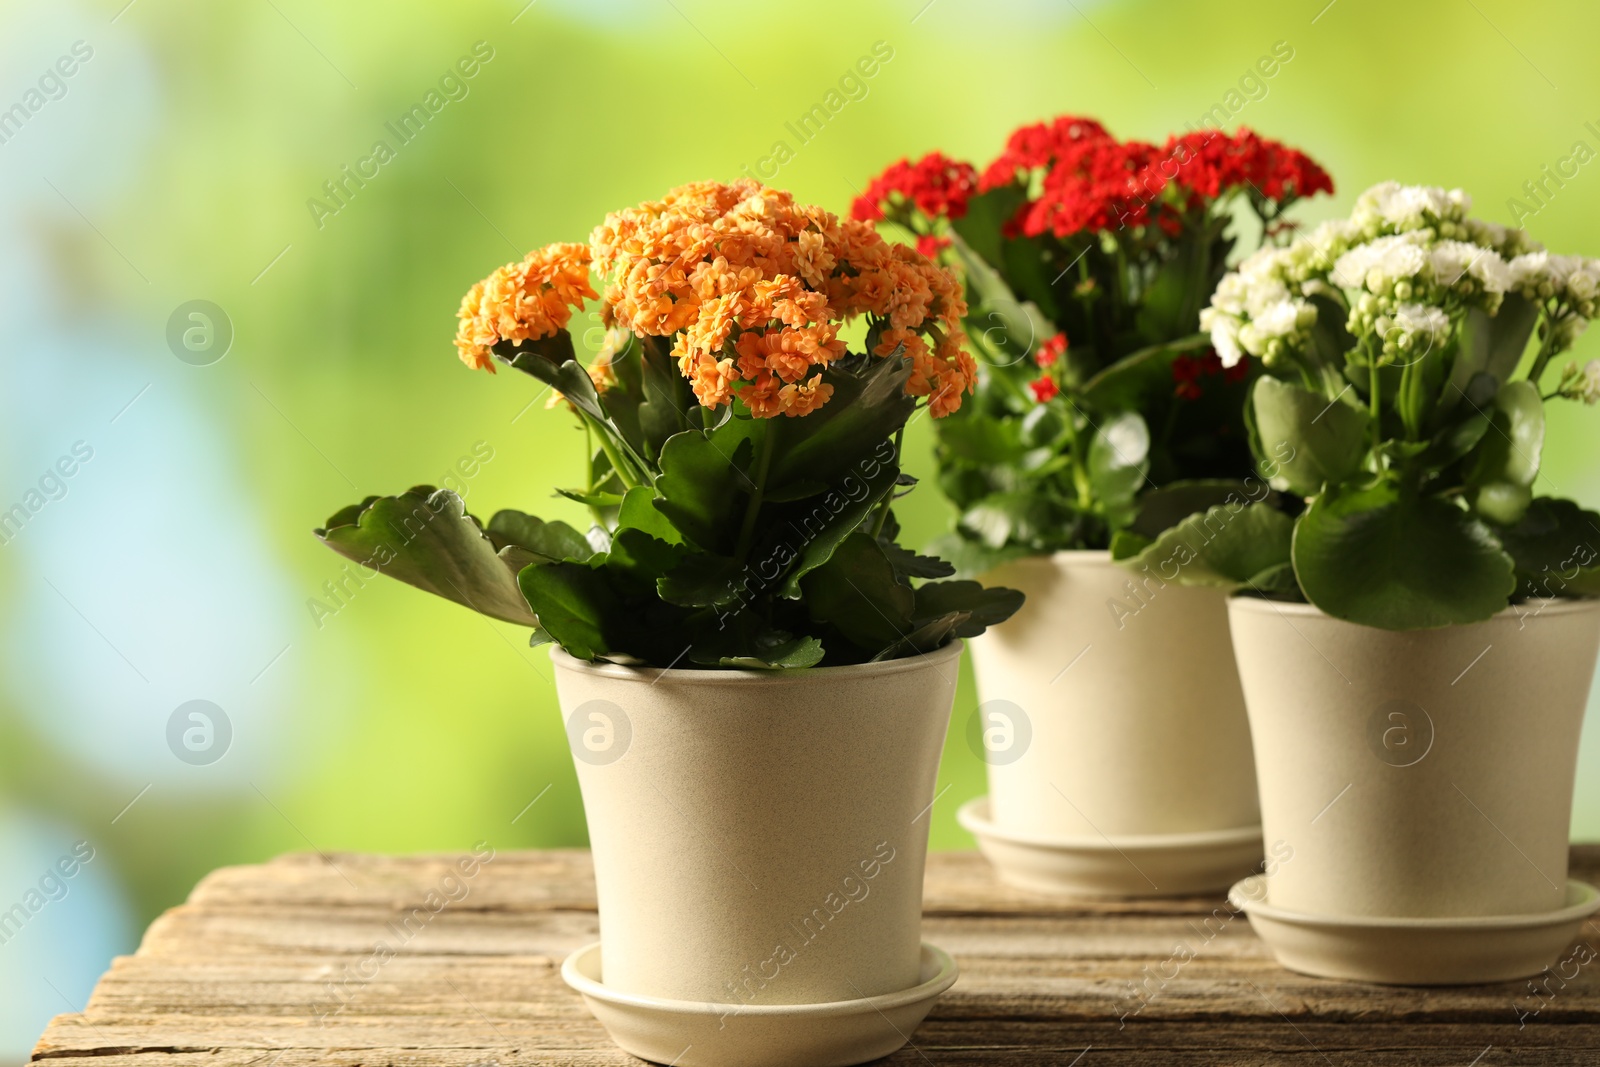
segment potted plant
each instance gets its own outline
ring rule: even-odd
[[[954,531],[934,548],[967,575],[988,574],[1028,594],[1016,621],[971,644],[981,704],[968,733],[988,764],[989,795],[965,806],[961,815],[1006,880],[1031,888],[1103,895],[1161,895],[1224,887],[1262,857],[1247,724],[1228,637],[1224,595],[1116,563],[1111,550],[1141,547],[1183,517],[1241,492],[1261,496],[1240,411],[1257,361],[1222,362],[1199,329],[1198,314],[1227,265],[1245,214],[1269,246],[1291,232],[1284,213],[1299,199],[1332,189],[1328,175],[1302,153],[1244,130],[1228,136],[1214,128],[1172,137],[1163,145],[1117,140],[1093,119],[1067,117],[1018,129],[984,171],[937,153],[891,166],[866,189],[852,213],[912,233],[919,248],[960,268],[967,287],[966,327],[979,358],[976,396],[937,427],[940,485],[958,512]]]
[[[1283,248],[1259,251],[1221,282],[1203,319],[1225,364],[1255,357],[1268,371],[1254,383],[1247,412],[1256,457],[1275,460],[1271,483],[1284,495],[1278,506],[1235,501],[1180,523],[1142,551],[1134,562],[1178,571],[1182,581],[1240,590],[1229,611],[1252,731],[1266,836],[1290,845],[1294,858],[1272,872],[1253,918],[1287,965],[1314,973],[1392,981],[1485,981],[1538,971],[1566,946],[1595,890],[1567,881],[1568,833],[1578,739],[1600,637],[1600,516],[1566,500],[1536,494],[1548,401],[1600,399],[1600,363],[1550,370],[1596,313],[1600,261],[1547,253],[1523,232],[1472,218],[1463,192],[1383,183],[1361,195],[1350,218],[1327,223]]]
[[[549,642],[590,828],[603,940],[568,959],[564,972],[626,1050],[676,1063],[857,1063],[897,1049],[956,973],[948,957],[919,940],[922,873],[934,784],[954,691],[961,641],[1012,614],[1022,595],[950,577],[950,565],[899,546],[892,502],[913,485],[900,466],[900,435],[919,405],[938,418],[959,409],[974,368],[962,345],[960,284],[917,252],[885,243],[873,230],[749,181],[684,185],[659,200],[608,215],[586,244],[554,244],[494,272],[463,298],[456,344],[470,367],[508,366],[545,385],[575,416],[589,443],[579,487],[561,492],[591,511],[589,531],[510,510],[479,523],[452,491],[422,487],[338,512],[317,535],[338,552],[488,615],[531,627],[533,643]],[[595,292],[591,271],[605,283],[599,312],[611,332],[585,367],[566,324]],[[841,329],[860,323],[864,347],[850,352]]]

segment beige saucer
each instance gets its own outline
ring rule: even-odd
[[[977,838],[980,849],[1005,883],[1038,893],[1087,897],[1166,897],[1219,891],[1247,873],[1259,869],[1262,858],[1262,839],[1260,826],[1196,833],[1050,838],[1007,830],[990,821],[988,797],[978,797],[962,806],[956,815],[960,824]]]
[[[620,1048],[640,1058],[675,1067],[847,1067],[883,1057],[903,1047],[941,994],[955,982],[959,970],[949,954],[925,942],[921,946],[921,984],[904,991],[855,1000],[803,1005],[699,1003],[631,995],[609,989],[601,983],[599,941],[574,951],[562,964],[562,979],[582,995],[587,1006]]]
[[[1579,932],[1586,918],[1600,909],[1600,890],[1576,879],[1567,881],[1566,906],[1551,912],[1521,915],[1448,918],[1396,918],[1345,916],[1314,916],[1274,907],[1264,901],[1267,891],[1264,876],[1256,875],[1239,881],[1229,892],[1230,905],[1248,915],[1253,929],[1284,967],[1312,976],[1404,985],[1454,985],[1499,982],[1530,976],[1557,962]]]

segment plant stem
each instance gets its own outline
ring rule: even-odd
[[[629,467],[618,452],[605,427],[598,426],[600,447],[607,457],[614,471],[626,489],[636,488],[639,483],[632,473]]]
[[[736,549],[736,558],[742,563],[747,557],[753,538],[756,520],[762,505],[778,428],[776,419],[766,419],[756,467],[754,484],[742,522]]]
[[[875,540],[880,537],[885,527],[891,509],[894,492],[892,485],[881,502],[876,515],[872,531],[872,536]],[[895,440],[895,460],[898,467],[902,452],[903,438],[905,430],[903,425],[896,431]]]
[[[1370,417],[1372,424],[1372,447],[1375,457],[1382,442],[1380,389],[1379,353],[1373,351],[1369,344],[1369,393]]]
[[[592,497],[596,490],[594,475],[593,453],[594,449],[593,432],[589,420],[581,415],[579,420],[585,432],[586,446],[584,454],[585,462],[585,477],[586,493]],[[602,527],[605,525],[601,509],[591,503],[588,507],[595,524]]]

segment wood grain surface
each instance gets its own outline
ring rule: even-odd
[[[586,851],[499,853],[462,879],[455,856],[287,855],[266,864],[217,870],[149,928],[136,954],[115,960],[82,1013],[57,1017],[39,1041],[32,1061],[52,1067],[385,1067],[458,1067],[638,1064],[615,1047],[558,975],[563,956],[597,936],[592,870]],[[1004,888],[975,853],[932,855],[927,874],[924,936],[958,958],[962,976],[905,1048],[883,1063],[949,1065],[1258,1064],[1359,1065],[1600,1065],[1600,925],[1586,925],[1562,977],[1452,989],[1409,989],[1311,979],[1279,968],[1247,924],[1218,897],[1126,902],[1058,901]],[[1572,876],[1600,882],[1600,844],[1574,848]],[[431,911],[428,894],[458,897]],[[374,958],[378,941],[395,947],[391,958]]]

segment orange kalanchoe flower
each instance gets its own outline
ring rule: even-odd
[[[574,309],[582,309],[584,299],[598,296],[589,282],[590,249],[582,243],[553,244],[529,253],[521,262],[507,264],[473,286],[463,298],[458,314],[459,324],[455,342],[463,362],[472,367],[495,372],[490,350],[502,340],[516,344],[549,336],[565,328]]]
[[[976,377],[958,322],[966,310],[958,281],[916,251],[882,241],[870,224],[844,219],[747,179],[730,183],[702,182],[679,187],[662,199],[610,214],[590,238],[598,271],[616,279],[605,295],[602,318],[645,335],[677,336],[673,352],[702,404],[715,408],[738,396],[756,417],[805,415],[825,403],[833,390],[815,373],[847,352],[838,335],[841,325],[865,313],[887,321],[888,327],[874,353],[883,357],[901,347],[914,364],[908,394],[928,397],[935,416],[954,411]]]
[[[844,323],[866,314],[884,326],[872,354],[882,357],[899,351],[913,362],[906,393],[926,398],[935,418],[951,413],[975,384],[976,370],[959,325],[966,308],[960,282],[917,250],[885,242],[869,223],[838,217],[818,207],[796,203],[792,195],[743,179],[730,184],[703,182],[678,187],[662,199],[610,214],[591,236],[590,245],[551,245],[495,272],[463,298],[457,342],[463,362],[492,371],[492,347],[503,340],[516,344],[554,334],[590,298],[589,263],[609,282],[599,311],[603,324],[644,336],[675,337],[672,352],[702,405],[715,408],[739,398],[756,417],[802,416],[825,404],[833,391],[817,372],[847,353],[838,331]],[[605,387],[608,360],[602,354],[596,383]]]

